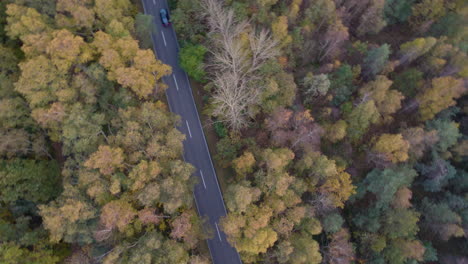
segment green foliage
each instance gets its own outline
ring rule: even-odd
[[[426,126],[427,130],[436,130],[439,138],[439,140],[434,147],[438,152],[443,153],[456,144],[458,140],[462,137],[459,130],[459,124],[449,120],[445,119],[437,119],[426,122]]]
[[[177,0],[177,6],[175,9],[171,8],[172,9],[171,16],[171,20],[176,21],[173,25],[179,39],[195,43],[199,43],[203,38],[207,31],[206,26],[203,22],[202,18],[200,15],[203,11],[202,7],[199,0]]]
[[[419,230],[417,223],[419,220],[420,214],[412,210],[406,209],[397,209],[393,210],[390,210],[385,214],[382,227],[384,232],[388,238],[393,239],[400,237],[408,237],[412,238],[416,236],[416,235]]]
[[[416,95],[423,85],[423,73],[415,68],[411,68],[399,73],[395,76],[394,81],[392,87],[393,88],[401,92],[406,97],[412,98]]]
[[[41,161],[29,160],[16,159],[9,161],[0,161],[0,187],[2,191],[0,196],[0,200],[4,202],[14,202],[17,200],[22,199],[38,203],[44,203],[56,197],[60,192],[60,188],[58,188],[60,182],[59,169],[58,164],[54,161]]]
[[[367,52],[367,54],[364,60],[363,74],[368,78],[372,78],[376,75],[380,73],[383,69],[388,60],[390,53],[390,46],[387,44],[385,44],[379,47],[375,48],[374,48]]]
[[[5,12],[6,10],[6,5],[7,5],[6,1],[2,1],[1,3],[0,1],[0,43],[5,43],[5,41],[7,40],[6,31],[5,33],[6,19],[7,17]]]
[[[19,4],[21,4],[28,7],[36,9],[39,13],[46,15],[50,17],[54,17],[56,14],[56,1],[54,0],[18,0],[20,1],[15,1]]]
[[[154,21],[155,21],[153,16],[140,13],[139,12],[135,18],[135,32],[141,48],[147,49],[152,47],[152,41],[151,34],[155,32],[155,26]]]
[[[38,244],[33,251],[21,247],[13,243],[0,243],[0,264],[21,264],[25,263],[32,264],[53,264],[58,263],[62,260],[57,256],[56,257],[52,249],[43,248]]]
[[[263,66],[261,70],[265,71],[274,76],[267,81],[266,87],[261,95],[262,99],[261,105],[265,113],[270,113],[279,108],[280,107],[287,107],[291,106],[296,95],[296,84],[294,81],[293,75],[282,71],[275,72],[277,69],[271,69],[270,66],[275,67],[277,65],[270,65]]]
[[[215,157],[222,165],[223,166],[228,166],[232,160],[233,160],[237,157],[237,153],[240,148],[240,144],[238,142],[234,142],[228,137],[223,137],[216,145],[217,153]]]
[[[206,73],[204,69],[204,64],[203,62],[207,49],[202,45],[185,44],[182,48],[179,53],[180,66],[187,72],[189,76],[199,82],[206,82],[205,77]]]
[[[357,190],[358,192],[357,197],[362,197],[366,191],[373,193],[376,197],[375,206],[377,208],[385,208],[389,205],[398,189],[401,187],[409,186],[417,175],[416,171],[410,168],[403,166],[399,166],[401,167],[390,168],[382,170],[376,169],[373,170],[369,173],[367,175],[363,182],[359,185]]]
[[[421,212],[423,216],[422,227],[426,230],[433,232],[437,235],[440,240],[446,241],[452,237],[460,237],[464,235],[464,231],[461,225],[463,219],[447,205],[449,204],[442,202],[437,202],[430,200],[427,197],[422,200],[421,208]]]
[[[415,1],[416,0],[388,0],[386,1],[385,2],[385,7],[384,11],[385,17],[387,24],[391,25],[393,24],[406,22],[410,16],[412,12],[412,8],[411,8]]]
[[[216,161],[235,174],[224,193],[228,214],[218,225],[239,252],[243,263],[344,263],[351,262],[409,264],[437,261],[437,256],[460,253],[465,243],[454,244],[452,239],[465,237],[468,214],[465,194],[467,190],[465,122],[466,33],[464,20],[467,5],[462,1],[426,0],[332,1],[228,0],[214,12],[211,8],[220,1],[176,0],[169,2],[174,28],[181,42],[180,65],[195,81],[206,82],[208,76],[222,76],[208,85],[206,102],[224,105],[215,116],[229,117],[230,98],[213,96],[220,84],[242,89],[240,110],[234,113],[246,117],[235,124],[254,124],[234,132],[219,122],[213,126],[220,139],[216,145]],[[171,68],[156,59],[151,49],[152,16],[139,13],[134,0],[7,0],[0,3],[0,263],[61,263],[69,253],[71,262],[82,262],[86,259],[106,263],[186,263],[203,264],[208,262],[199,243],[213,232],[206,232],[193,207],[194,167],[182,161],[184,135],[177,130],[180,120],[160,101],[167,86],[161,77],[171,73]],[[234,69],[224,76],[203,64],[216,58],[226,59],[223,65]],[[319,243],[313,238],[326,238],[327,244]],[[215,51],[228,51],[217,58]],[[346,220],[349,231],[342,227]]]
[[[227,136],[228,135],[228,131],[224,124],[221,122],[215,122],[213,126],[215,131],[218,136],[218,137],[223,138]]]
[[[425,163],[421,163],[417,164],[416,168],[420,173],[423,177],[422,184],[425,190],[431,192],[437,192],[442,190],[448,183],[450,179],[454,178],[456,174],[456,170],[450,163],[450,162],[443,159],[437,154],[433,153],[432,158],[429,162]]]
[[[331,83],[330,87],[330,91],[334,92],[333,104],[339,105],[348,100],[349,98],[356,89],[356,88],[353,84],[353,78],[354,80],[352,69],[350,65],[345,64],[339,67],[336,71],[331,74],[330,79]]]
[[[353,141],[358,141],[367,131],[371,125],[377,123],[379,120],[379,114],[377,109],[373,100],[370,100],[366,102],[359,105],[352,110],[347,119],[348,126],[347,133],[349,138]]]
[[[336,213],[331,213],[333,214],[326,215],[323,219],[322,221],[323,225],[323,229],[328,233],[334,233],[340,230],[344,222],[344,220],[340,214]]]
[[[319,251],[319,244],[314,240],[310,237],[306,235],[296,235],[291,238],[291,243],[294,249],[290,257],[291,263],[306,264],[306,263],[315,264],[321,263],[322,257]]]

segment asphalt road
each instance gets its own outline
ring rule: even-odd
[[[207,216],[214,232],[214,238],[207,240],[213,263],[218,264],[234,264],[242,263],[238,253],[227,241],[225,234],[220,230],[219,223],[220,217],[225,216],[227,214],[222,195],[206,141],[193,97],[191,87],[187,75],[178,65],[178,44],[175,33],[172,26],[167,27],[163,27],[160,19],[159,12],[160,8],[165,8],[169,10],[166,0],[142,0],[145,13],[154,16],[154,22],[156,25],[156,31],[152,36],[155,52],[159,60],[172,67],[172,75],[163,77],[163,80],[168,86],[166,93],[169,106],[171,111],[181,116],[181,125],[177,128],[187,136],[184,142],[184,159],[196,168],[195,177],[199,177],[199,182],[194,189],[194,195],[198,212],[200,216]]]

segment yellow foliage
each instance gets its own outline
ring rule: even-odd
[[[431,119],[438,113],[443,110],[447,108],[456,104],[455,100],[464,94],[467,90],[463,83],[463,80],[454,78],[450,76],[444,77],[436,78],[432,80],[432,86],[421,94],[416,97],[420,105],[419,109],[421,118],[423,121]]]
[[[292,38],[288,33],[288,18],[285,16],[280,16],[272,23],[271,27],[273,36],[281,43],[281,46],[286,46],[290,44],[292,40]]]
[[[355,186],[352,184],[351,177],[348,173],[344,171],[340,171],[332,177],[328,178],[325,183],[325,184],[320,187],[320,191],[327,193],[329,198],[332,202],[335,207],[343,208],[345,203],[349,198],[349,197],[355,193]]]
[[[409,142],[403,139],[402,134],[382,134],[377,140],[374,145],[373,150],[386,156],[384,157],[393,163],[402,162],[406,161],[408,158]]]
[[[99,169],[100,172],[105,175],[109,175],[113,173],[117,169],[123,168],[124,156],[122,148],[112,148],[108,146],[99,146],[99,149],[94,153],[90,157],[84,164],[87,168]]]
[[[250,173],[253,171],[253,165],[254,167],[256,161],[255,158],[251,152],[244,152],[244,154],[233,161],[233,166],[236,171],[237,174],[242,175]]]

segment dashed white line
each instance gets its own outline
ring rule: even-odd
[[[222,241],[222,240],[218,226],[216,222],[215,223],[215,224],[218,235],[219,240]]]
[[[153,4],[156,5],[156,4],[155,0],[153,0]]]
[[[177,91],[179,90],[178,84],[176,78],[174,74],[172,74],[176,87]]]
[[[167,45],[164,33],[165,32],[161,31],[162,37],[163,37],[164,45],[167,46]]]
[[[204,178],[204,176],[202,170],[200,170],[200,173],[205,190],[207,188],[206,185]]]
[[[188,130],[190,138],[192,138],[192,136],[190,128],[187,120],[186,119],[186,123]]]

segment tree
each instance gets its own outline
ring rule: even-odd
[[[351,176],[347,172],[341,171],[337,171],[337,173],[326,179],[325,183],[319,188],[320,192],[327,195],[333,206],[343,208],[344,206],[344,202],[348,200],[349,197],[355,193],[355,187],[356,186],[352,185]]]
[[[346,135],[347,125],[346,121],[342,120],[340,120],[335,123],[325,126],[326,133],[325,131],[324,136],[333,143],[335,143],[343,139]]]
[[[97,209],[90,203],[75,189],[66,187],[62,195],[53,201],[46,205],[39,205],[40,215],[42,216],[44,228],[50,232],[50,240],[53,242],[58,242],[62,240],[69,243],[88,243],[93,242],[92,233],[94,226],[90,221],[96,217]]]
[[[254,187],[250,187],[250,182],[244,181],[239,184],[234,185],[230,185],[227,189],[225,197],[226,197],[226,205],[230,212],[240,213],[244,213],[249,205],[259,200],[261,193],[260,189]]]
[[[311,102],[314,97],[326,95],[330,86],[330,80],[329,80],[327,75],[325,74],[320,74],[316,76],[315,77],[312,73],[308,73],[303,79],[302,85],[305,87],[304,95],[305,93],[306,97],[304,100],[305,103],[311,103]]]
[[[403,130],[401,133],[404,139],[410,144],[409,153],[414,159],[420,159],[429,148],[436,144],[439,139],[438,134],[436,130],[425,131],[422,127],[413,127]]]
[[[18,200],[27,200],[36,203],[44,203],[56,197],[60,193],[60,188],[58,188],[60,181],[60,177],[58,164],[54,161],[40,161],[21,159],[17,158],[9,161],[4,160],[0,161],[0,187],[2,191],[0,194],[0,201],[8,203],[14,202]]]
[[[205,55],[208,51],[206,47],[202,45],[185,44],[179,53],[180,66],[186,71],[188,75],[194,79],[199,82],[205,82],[206,73],[204,69],[204,65],[203,60],[204,62]]]
[[[437,133],[437,137],[438,139],[436,143],[431,145],[433,149],[437,150],[440,153],[444,153],[450,148],[454,146],[462,136],[459,130],[459,124],[449,120],[440,118],[426,122],[426,129]]]
[[[296,94],[297,87],[293,75],[282,70],[277,72],[276,71],[267,74],[272,74],[273,76],[264,81],[267,83],[263,91],[260,95],[261,99],[261,107],[264,113],[270,114],[280,107],[288,107],[292,105],[295,98]]]
[[[104,143],[104,134],[102,126],[105,124],[105,117],[103,113],[94,113],[92,108],[77,102],[76,104],[71,105],[68,113],[61,124],[62,131],[53,130],[48,133],[54,135],[57,133],[61,132],[59,139],[64,143],[63,152],[67,155],[71,153],[83,153],[87,155],[95,151],[97,146]]]
[[[283,149],[267,149],[263,151],[262,156],[262,157],[266,164],[267,169],[270,171],[277,171],[275,172],[283,171],[288,164],[294,159],[294,153],[290,150],[286,148],[281,148]]]
[[[316,264],[321,263],[322,259],[319,249],[319,244],[313,239],[309,236],[305,234],[296,234],[290,237],[291,243],[294,249],[290,256],[290,263],[306,264],[304,263]]]
[[[14,4],[8,4],[7,7],[6,14],[8,15],[7,20],[7,25],[5,29],[9,37],[13,39],[19,38],[23,40],[27,35],[32,34],[36,34],[41,33],[48,30],[48,26],[45,22],[45,18],[39,13],[35,9],[22,6]]]
[[[97,152],[93,153],[90,157],[84,164],[87,168],[99,169],[100,172],[105,175],[109,175],[113,173],[116,169],[120,169],[124,167],[123,160],[124,162],[123,150],[119,148],[113,148],[109,146],[100,146]]]
[[[446,8],[445,4],[443,0],[423,0],[423,1],[412,6],[412,14],[410,18],[410,22],[411,26],[415,29],[419,29],[420,31],[425,32],[433,22],[444,16],[446,12]]]
[[[410,63],[419,57],[430,51],[437,41],[438,40],[432,37],[427,37],[429,38],[417,38],[412,41],[407,42],[400,45],[400,57],[399,61],[401,65],[402,64]]]
[[[416,171],[408,167],[400,166],[400,167],[384,169],[384,170],[375,169],[368,173],[364,181],[359,185],[357,190],[358,192],[357,196],[360,197],[365,194],[366,190],[372,193],[376,196],[375,208],[384,208],[388,206],[392,201],[395,194],[401,187],[405,187],[410,185],[413,181],[417,175]]]
[[[357,28],[357,33],[362,36],[362,35],[370,33],[371,34],[376,34],[380,32],[386,25],[386,21],[384,19],[384,12],[385,0],[379,0],[375,1],[369,1],[369,5],[360,18],[360,22]]]
[[[17,264],[27,263],[38,264],[51,264],[60,263],[61,259],[55,255],[53,249],[43,248],[40,246],[36,246],[34,250],[31,251],[25,248],[19,246],[14,243],[0,243],[0,263]]]
[[[18,128],[25,127],[32,127],[35,125],[31,121],[29,110],[27,107],[27,103],[20,97],[10,98],[0,99],[0,126],[4,129]]]
[[[153,15],[148,15],[140,13],[138,13],[135,18],[135,32],[141,48],[146,49],[147,49],[151,48],[153,43],[152,44],[151,34],[155,32],[154,19]]]
[[[355,257],[353,246],[350,240],[350,235],[348,229],[343,228],[331,235],[331,241],[326,248],[328,248],[324,255],[324,259],[331,264],[343,264],[352,263]]]
[[[180,38],[179,39],[189,40],[194,43],[196,43],[200,36],[204,33],[208,31],[205,23],[203,23],[203,16],[199,15],[203,13],[203,9],[201,5],[201,1],[181,0],[177,2],[177,7],[175,8],[170,7],[171,11],[171,16],[174,20],[179,22],[172,25]]]
[[[358,141],[366,133],[368,129],[372,124],[376,124],[379,120],[379,114],[374,101],[373,100],[369,100],[362,103],[355,107],[349,115],[347,119],[347,123],[349,124],[347,129],[347,133],[349,137],[352,141]]]
[[[385,259],[390,263],[400,264],[404,264],[409,259],[414,259],[418,261],[422,261],[424,256],[425,248],[419,240],[414,240],[396,239],[398,240],[392,240],[389,246],[387,246],[383,252]]]
[[[337,56],[341,52],[341,48],[345,42],[349,37],[348,28],[344,26],[340,19],[334,23],[329,25],[328,25],[327,29],[320,42],[320,51],[318,59],[322,61],[326,59],[330,60]]]
[[[201,234],[201,222],[198,218],[193,211],[185,211],[179,216],[173,220],[171,224],[172,230],[170,236],[175,239],[179,240],[183,240],[191,249],[196,248],[200,238],[201,239],[205,237]]]
[[[57,23],[60,27],[71,28],[78,30],[92,30],[95,20],[95,13],[91,6],[92,2],[88,0],[83,1],[63,0],[57,0],[57,13],[55,18]],[[69,13],[71,16],[70,18]]]
[[[323,129],[315,123],[313,118],[309,110],[295,112],[282,108],[278,108],[270,118],[266,119],[266,127],[271,132],[274,144],[281,146],[289,146],[295,149],[318,150],[320,143],[320,138],[323,133]]]
[[[288,17],[286,16],[279,16],[273,21],[271,25],[271,29],[273,37],[277,40],[281,47],[285,47],[289,45],[292,40],[292,38],[288,33]]]
[[[433,152],[430,161],[426,163],[418,163],[416,166],[422,177],[422,184],[425,190],[431,192],[437,192],[441,190],[448,185],[449,180],[455,177],[456,173],[456,170],[449,161],[442,159],[440,156]]]
[[[374,102],[377,108],[380,113],[384,118],[391,114],[395,113],[401,106],[401,102],[404,97],[400,92],[390,89],[392,82],[384,76],[380,75],[376,77],[375,81],[372,81],[363,86],[359,91],[362,98],[361,100],[364,101],[369,100],[366,98],[371,98]]]
[[[392,210],[388,210],[383,218],[383,223],[382,227],[384,232],[388,238],[393,239],[400,237],[407,237],[411,238],[415,237],[419,229],[417,223],[419,220],[420,215],[418,212],[408,209],[396,209]]]
[[[397,74],[394,79],[392,87],[393,88],[401,92],[406,97],[411,98],[415,96],[424,84],[423,79],[423,73],[415,68],[411,68],[409,69]]]
[[[452,237],[460,237],[465,235],[464,230],[461,225],[462,221],[461,217],[449,207],[447,203],[441,202],[437,203],[428,199],[429,198],[424,198],[421,205],[421,214],[424,216],[422,221],[421,226],[431,233],[435,234],[437,238],[446,241]]]
[[[134,192],[143,188],[153,180],[158,178],[161,172],[161,168],[157,161],[152,161],[148,162],[148,161],[143,160],[131,170],[128,177],[134,181],[131,188]]]
[[[158,201],[149,195],[149,199],[153,200],[153,205],[157,202],[163,203],[164,210],[171,214],[175,213],[178,209],[191,206],[193,202],[192,190],[195,183],[191,177],[195,170],[195,168],[190,164],[177,159],[168,162],[163,173],[166,177],[160,181],[160,197]],[[145,195],[145,190],[143,189],[140,194]]]
[[[233,165],[233,167],[238,175],[242,176],[246,177],[245,176],[253,171],[253,167],[255,164],[255,160],[256,162],[254,155],[250,152],[244,152],[243,155],[232,161]]]
[[[402,187],[395,193],[395,197],[393,201],[392,202],[392,207],[398,209],[407,209],[411,207],[412,205],[410,201],[412,197],[412,191],[407,187]]]
[[[100,221],[103,226],[107,230],[111,231],[116,228],[121,232],[127,227],[137,214],[135,209],[128,202],[121,200],[115,200],[106,204],[102,207],[102,211],[100,217]]]
[[[383,45],[372,49],[368,51],[364,60],[363,74],[369,79],[380,73],[383,69],[388,60],[390,53],[390,47],[387,43]]]
[[[353,72],[351,66],[347,64],[343,64],[336,71],[331,74],[330,79],[331,82],[330,87],[330,91],[334,92],[333,104],[339,105],[348,100],[351,95],[356,89],[357,87],[353,85]]]
[[[277,46],[277,42],[270,37],[268,30],[262,30],[258,34],[253,31],[247,35],[248,40],[245,44],[240,37],[246,30],[248,23],[245,21],[236,22],[233,10],[225,10],[218,1],[212,0],[203,0],[211,35],[220,36],[215,38],[214,46],[211,50],[212,56],[211,68],[213,73],[211,79],[216,87],[212,103],[214,109],[212,114],[228,124],[228,126],[236,130],[240,129],[247,124],[247,118],[253,114],[251,107],[257,105],[260,93],[259,87],[253,84],[259,77],[257,72],[264,63],[278,54]]]
[[[449,76],[432,79],[430,87],[416,97],[419,103],[419,110],[421,118],[423,121],[431,119],[438,113],[443,110],[451,106],[455,105],[456,102],[454,100],[466,93],[466,87],[463,86],[462,80]]]
[[[46,105],[57,99],[55,92],[61,88],[59,87],[66,87],[67,85],[63,75],[45,56],[41,55],[20,63],[19,66],[21,70],[21,76],[15,86],[15,90],[24,95],[31,108],[33,108]],[[41,72],[36,70],[41,67]]]
[[[375,142],[372,150],[376,152],[379,157],[384,160],[391,161],[392,163],[403,162],[407,160],[408,158],[409,143],[405,140],[403,138],[401,134],[381,134]]]
[[[137,41],[131,38],[119,38],[112,36],[102,31],[98,31],[91,45],[98,50],[100,54],[99,63],[108,70],[108,79],[115,80],[124,87],[129,88],[140,98],[145,99],[152,93],[157,82],[164,76],[170,74],[171,70],[170,66],[164,64],[160,61],[156,59],[154,53],[150,50],[139,50]],[[162,84],[158,86],[164,87]]]
[[[390,25],[398,23],[403,23],[407,21],[410,16],[412,12],[412,5],[414,4],[414,0],[387,0],[385,3],[384,13],[386,22]]]
[[[323,220],[322,221],[324,230],[328,233],[334,233],[338,232],[341,228],[344,222],[344,220],[339,213],[332,213],[330,214],[325,216]]]

